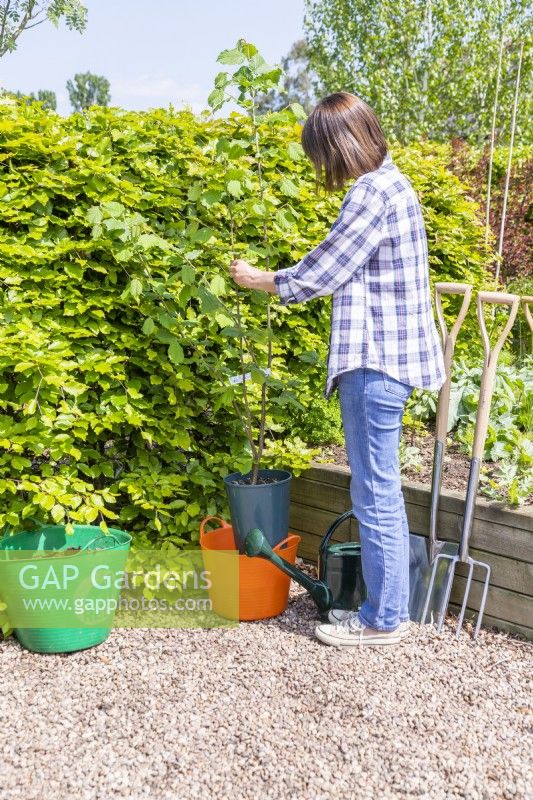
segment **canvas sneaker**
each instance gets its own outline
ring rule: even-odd
[[[377,630],[364,625],[359,618],[358,613],[352,612],[350,616],[342,621],[335,624],[326,623],[318,625],[315,630],[315,634],[319,640],[327,644],[339,647],[391,645],[400,643],[401,637],[398,629],[391,632]]]
[[[331,609],[328,614],[328,619],[331,624],[337,624],[346,620],[352,615],[356,615],[357,612],[338,609]],[[411,624],[408,620],[400,623],[399,628],[393,633],[398,633],[401,639],[405,639],[411,633]]]

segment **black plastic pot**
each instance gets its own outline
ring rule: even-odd
[[[238,472],[233,473],[224,478],[236,544],[240,552],[244,553],[244,542],[249,532],[255,528],[260,528],[269,544],[273,547],[287,537],[289,526],[290,487],[292,476],[289,471],[264,469],[259,471],[259,477],[274,479],[272,483],[240,484],[234,481],[250,479],[251,472],[245,475]]]

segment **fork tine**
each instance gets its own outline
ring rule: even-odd
[[[476,625],[473,636],[474,639],[476,639],[480,629],[489,587],[491,573],[491,569],[490,565],[483,562],[477,562],[479,566],[485,569],[486,573],[486,577],[484,582],[484,586],[481,600],[478,613],[478,617]]]
[[[435,580],[438,563],[438,555],[433,562],[431,574],[429,584],[427,589],[425,602],[422,614],[421,623],[422,625],[425,624],[429,608],[432,593]]]
[[[442,629],[447,609],[449,604],[456,566],[459,561],[458,555],[453,557],[448,557],[450,561],[449,573],[444,598],[440,610],[439,619],[437,627],[437,632],[440,632]]]
[[[463,597],[463,601],[461,607],[460,614],[458,620],[455,634],[458,639],[460,633],[463,623],[469,595],[473,576],[474,566],[474,561],[471,559],[469,559],[469,569],[466,586]]]

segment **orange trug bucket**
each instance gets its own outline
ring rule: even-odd
[[[252,621],[277,616],[285,611],[288,601],[290,578],[265,559],[258,557],[251,558],[238,552],[236,545],[232,526],[218,517],[206,517],[200,525],[200,541],[205,569],[210,575],[210,583],[209,594],[214,612],[225,618]],[[276,553],[285,560],[294,565],[301,537],[290,533],[287,538],[273,548]],[[205,532],[205,524],[212,520],[219,522],[219,528]]]

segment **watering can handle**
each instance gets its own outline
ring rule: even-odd
[[[436,440],[445,443],[446,439],[451,383],[451,366],[457,337],[468,310],[471,299],[473,286],[469,284],[438,282],[435,286],[436,311],[441,333],[446,379],[439,394],[436,423]],[[444,317],[441,300],[442,295],[458,295],[463,295],[463,302],[452,328],[448,331]]]
[[[319,549],[319,556],[323,557],[328,547],[333,534],[338,527],[345,521],[351,518],[356,519],[356,518],[352,510],[350,510],[345,512],[333,522],[325,534],[321,542]]]
[[[216,516],[208,516],[201,521],[200,526],[200,541],[203,539],[206,533],[205,528],[206,523],[210,521],[215,521],[220,523],[220,527],[228,527],[228,523],[220,517]]]
[[[524,308],[524,312],[531,331],[533,332],[533,316],[529,305],[533,305],[533,296],[523,296],[521,299]]]

